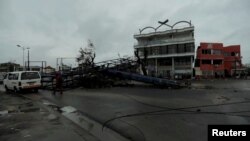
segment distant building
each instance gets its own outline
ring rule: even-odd
[[[9,62],[5,63],[1,63],[0,66],[0,72],[11,72],[19,69],[20,65],[15,63]]]
[[[242,65],[242,60],[240,49],[240,45],[233,45],[224,47],[222,43],[200,43],[200,45],[197,50],[197,55],[195,63],[195,73],[196,77],[203,77],[208,78],[230,76],[237,75],[243,72]]]
[[[72,67],[68,65],[62,64],[61,69],[60,67],[61,71],[66,72],[67,72],[71,71]]]
[[[46,73],[50,73],[55,72],[55,68],[50,67],[52,66],[48,66],[46,67],[45,67],[43,72]]]
[[[39,66],[29,66],[29,71],[37,71],[41,72],[42,70],[43,69]],[[18,70],[20,71],[24,71],[24,70],[28,71],[27,65],[26,67],[21,66],[21,68],[20,66]]]
[[[160,26],[156,28],[152,27],[146,27],[141,30],[139,34],[135,34],[134,37],[137,41],[137,42],[134,46],[135,51],[138,51],[140,56],[144,56],[145,51],[147,54],[147,62],[146,66],[148,75],[160,77],[177,78],[191,78],[193,71],[193,66],[195,51],[194,27],[190,22],[186,21],[182,21],[178,22],[171,26],[165,23],[167,22],[166,20],[164,24],[162,21]],[[162,31],[157,30],[163,25],[165,25],[170,29]],[[144,32],[145,29],[153,29],[153,32],[145,33]],[[180,28],[176,26],[180,24],[186,24]]]

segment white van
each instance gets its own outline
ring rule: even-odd
[[[19,71],[17,72],[10,72],[6,74],[4,78],[3,83],[4,86],[6,91],[13,90],[16,92],[19,91],[27,89],[28,89],[34,90],[36,93],[41,86],[41,77],[39,72],[35,71]]]

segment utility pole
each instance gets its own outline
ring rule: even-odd
[[[29,60],[29,50],[30,48],[28,46],[27,50],[28,48],[28,71],[30,71],[30,68],[29,63],[30,65]]]

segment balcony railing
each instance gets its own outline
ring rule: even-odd
[[[188,42],[194,42],[194,38],[190,37],[186,38],[178,38],[163,40],[151,41],[145,42],[147,41],[143,42],[139,42],[138,44],[138,42],[134,44],[135,49],[136,48],[141,47],[158,46],[161,45],[165,45],[177,43]]]
[[[203,70],[224,70],[224,65],[222,64],[203,64],[199,67]]]

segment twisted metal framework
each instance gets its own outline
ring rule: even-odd
[[[175,26],[181,23],[187,23],[190,27],[192,25],[191,22],[190,20],[190,22],[186,21],[179,21],[175,23],[172,25],[165,24],[168,22],[168,19],[163,22],[159,21],[158,22],[160,25],[159,26],[155,28],[151,26],[148,26],[142,29],[139,29],[140,35],[144,30],[149,29],[153,29],[155,33],[156,31],[157,33],[157,31],[160,27],[164,25],[171,28],[172,29],[174,29]]]

